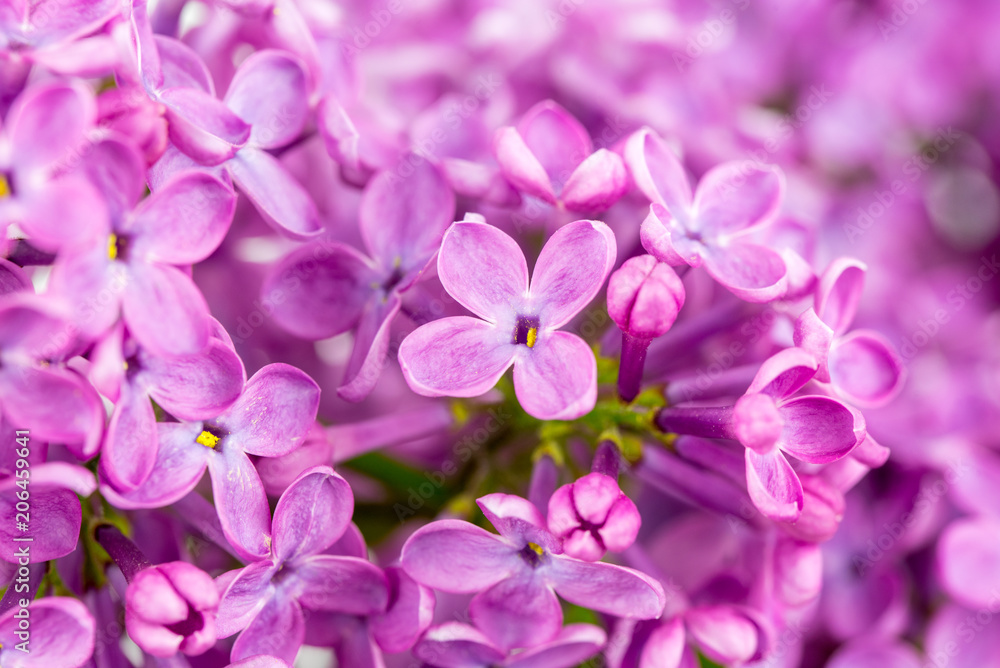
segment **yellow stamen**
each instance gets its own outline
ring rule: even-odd
[[[0,174],[0,199],[4,198],[10,195],[10,189],[8,181],[4,175]]]
[[[110,260],[116,260],[118,255],[118,248],[117,244],[118,238],[116,234],[113,233],[109,235],[108,250],[108,255]]]
[[[537,328],[533,327],[528,330],[526,340],[526,344],[529,348],[533,348],[537,340]]]
[[[211,448],[215,448],[220,439],[219,437],[207,431],[202,431],[196,439],[196,442],[204,446]]]
[[[539,556],[544,556],[544,549],[536,543],[528,542],[528,547]]]

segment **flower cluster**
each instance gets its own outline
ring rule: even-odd
[[[0,0],[0,613],[0,667],[199,666],[290,667],[312,656],[342,668],[713,668],[1000,666],[1000,437],[999,142],[992,120],[1000,111],[1000,6],[990,0],[943,3],[814,0],[796,7],[746,1],[509,0],[349,2],[317,0]]]

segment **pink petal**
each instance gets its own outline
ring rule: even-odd
[[[815,359],[807,352],[799,348],[787,348],[767,359],[761,366],[746,393],[760,393],[768,395],[777,400],[790,396],[803,386],[813,377],[816,367]]]
[[[390,586],[390,604],[385,612],[370,619],[369,623],[373,637],[382,650],[391,653],[404,651],[412,647],[423,632],[431,623],[434,615],[435,597],[431,590],[416,582],[399,567],[391,566],[384,570]]]
[[[494,154],[506,179],[520,191],[539,198],[549,203],[556,203],[556,195],[550,178],[545,169],[514,127],[503,127],[498,130],[494,138],[493,147]]]
[[[477,504],[488,520],[498,531],[503,536],[516,544],[528,541],[534,541],[547,549],[555,546],[555,542],[546,530],[546,522],[540,511],[529,501],[519,496],[501,493],[492,493],[477,499]]]
[[[425,396],[473,397],[481,395],[491,389],[514,361],[516,345],[511,341],[511,333],[499,330],[489,323],[467,316],[455,316],[434,321],[420,327],[405,338],[400,346],[398,358],[405,379],[412,390]]]
[[[201,163],[210,166],[219,164],[233,157],[246,143],[250,135],[251,127],[237,116],[220,101],[208,93],[192,88],[174,88],[161,92],[159,98],[166,108],[169,125],[169,136],[171,141],[186,154]]]
[[[655,629],[650,635],[643,649],[639,664],[640,668],[682,668],[686,646],[686,632],[681,618],[675,617]]]
[[[557,331],[545,333],[539,337],[533,348],[519,351],[514,370],[514,385],[517,398],[524,410],[536,418],[546,420],[571,420],[590,412],[596,403],[597,385],[597,368],[593,352],[582,338],[566,332]]]
[[[316,206],[308,192],[287,170],[277,158],[260,149],[248,147],[241,150],[226,165],[233,179],[266,221],[277,231],[293,239],[306,239],[318,235],[323,229]]]
[[[703,176],[695,193],[694,206],[697,230],[710,237],[723,238],[770,221],[780,208],[784,192],[784,176],[778,167],[762,167],[751,164],[747,161],[725,163],[714,168]]]
[[[752,659],[757,651],[758,637],[757,627],[747,618],[729,606],[718,606],[693,608],[685,614],[685,620],[690,634],[697,642],[703,653],[712,660],[722,664],[740,664]]]
[[[216,582],[221,589],[222,595],[217,613],[217,634],[220,639],[228,637],[245,628],[252,620],[256,614],[271,597],[274,587],[272,579],[278,567],[269,560],[263,560],[254,562],[236,572],[226,584],[221,576]]]
[[[831,346],[834,340],[834,331],[817,316],[813,308],[809,308],[796,319],[793,339],[795,346],[803,349],[812,354],[817,363],[815,378],[821,382],[830,382],[828,359]]]
[[[130,257],[142,258],[148,261],[177,265],[187,265],[202,261],[214,252],[222,242],[232,222],[236,199],[232,189],[221,181],[206,173],[191,171],[176,176],[144,200],[135,211],[126,231],[130,234],[133,245],[129,250]]]
[[[73,173],[29,190],[19,198],[22,212],[16,219],[35,245],[44,250],[52,251],[71,250],[95,238],[101,238],[106,234],[109,224],[107,204],[93,185],[80,175]]]
[[[853,321],[862,294],[867,266],[858,260],[847,257],[835,259],[822,275],[817,289],[815,309],[820,318],[838,334],[844,333]]]
[[[7,115],[6,130],[10,140],[10,150],[18,170],[32,170],[45,168],[66,157],[83,144],[85,132],[91,128],[96,120],[97,110],[93,96],[83,84],[48,83],[31,87],[15,101]]]
[[[606,633],[600,627],[590,624],[570,624],[563,627],[554,639],[542,646],[530,648],[514,656],[505,664],[506,668],[571,668],[585,663],[587,659],[598,653],[607,641]]]
[[[230,658],[233,662],[262,654],[275,657],[291,664],[303,643],[305,635],[305,621],[303,612],[297,601],[279,592],[272,596],[239,637],[233,647]]]
[[[273,303],[273,314],[277,323],[289,332],[306,339],[321,339],[339,334],[354,328],[372,294],[371,284],[377,277],[368,259],[351,247],[336,242],[318,241],[301,247],[279,261],[265,280],[260,292]]]
[[[798,519],[803,507],[803,492],[800,480],[783,455],[777,451],[764,455],[760,455],[750,449],[746,449],[747,486],[751,499],[756,507],[766,516],[776,521],[789,522]]]
[[[704,258],[705,266],[710,275],[741,299],[753,303],[765,303],[783,297],[787,289],[787,268],[780,253],[764,246],[735,242],[722,247],[710,247]]]
[[[294,575],[303,589],[297,598],[301,605],[311,610],[331,611],[366,616],[384,611],[388,603],[388,585],[384,574],[379,568],[365,559],[343,556],[320,555],[305,558],[294,565]]]
[[[390,341],[391,325],[401,306],[401,298],[394,292],[384,301],[376,297],[370,300],[362,316],[357,329],[353,352],[347,367],[343,383],[337,390],[338,396],[346,401],[357,402],[367,397],[375,387],[387,362]]]
[[[437,263],[438,275],[447,292],[470,311],[491,322],[506,321],[525,301],[528,289],[528,266],[520,248],[512,238],[495,227],[481,222],[462,221],[452,225],[444,235]]]
[[[544,169],[556,193],[560,191],[573,172],[594,150],[589,134],[579,121],[562,107],[551,100],[546,100],[535,105],[525,113],[517,125],[517,131],[532,154]]]
[[[675,236],[682,236],[684,232],[677,220],[672,216],[668,210],[658,203],[650,204],[650,210],[640,227],[640,238],[643,248],[655,258],[660,261],[672,266],[678,266],[686,264],[695,267],[702,265],[702,259],[699,251],[695,252],[690,245],[678,247],[675,241]]]
[[[319,403],[320,388],[306,373],[295,367],[281,363],[273,363],[262,368],[249,380],[240,397],[216,422],[230,433],[239,435],[239,447],[249,454],[268,457],[276,457],[289,453],[301,445],[315,421]]]
[[[942,583],[947,592],[968,607],[975,609],[989,609],[996,605],[996,592],[1000,584],[1000,521],[987,517],[960,519],[949,525],[942,534],[937,548],[938,566]]]
[[[224,100],[227,106],[252,127],[248,143],[261,148],[270,149],[286,145],[299,136],[309,115],[309,84],[307,74],[301,61],[289,53],[273,49],[264,49],[255,52],[244,61],[234,75]]]
[[[498,665],[502,663],[507,653],[499,649],[482,633],[473,627],[457,622],[451,621],[429,629],[413,649],[414,657],[430,665],[453,667],[472,667]]]
[[[237,447],[226,447],[223,440],[222,452],[209,451],[208,456],[208,465],[211,476],[214,502],[225,537],[241,557],[249,561],[263,558],[270,553],[270,543],[267,530],[270,525],[270,511],[263,485],[249,457]]]
[[[617,248],[614,235],[606,225],[598,221],[579,220],[561,227],[548,240],[540,253],[533,272],[530,289],[530,300],[537,310],[541,329],[556,329],[563,326],[595,298],[615,263]]]
[[[475,596],[469,604],[469,615],[475,625],[499,647],[508,650],[519,647],[530,647],[553,640],[562,625],[563,615],[557,598],[541,577],[533,573],[505,579]]]
[[[339,539],[350,522],[354,507],[353,497],[349,483],[327,466],[316,466],[302,473],[282,494],[275,509],[271,532],[273,553],[278,560],[287,561],[303,555],[310,555],[320,553]]]
[[[154,51],[158,54],[162,73],[161,89],[178,88],[189,88],[204,92],[214,97],[215,93],[214,85],[211,74],[199,55],[190,47],[182,41],[160,34],[156,34],[152,36],[155,48],[143,46],[144,51]]]
[[[109,423],[102,453],[103,472],[117,489],[124,491],[135,489],[147,478],[155,463],[158,447],[155,415],[149,397],[142,391],[128,383],[123,383],[121,396],[115,407]]]
[[[142,264],[137,262],[129,265],[129,282],[125,287],[122,305],[124,319],[130,331],[144,348],[155,354],[168,356],[198,354],[208,346],[210,325],[208,307],[200,291],[189,277],[175,267],[164,265]]]
[[[855,430],[855,413],[835,399],[823,396],[803,396],[783,403],[779,409],[784,422],[778,447],[803,461],[819,464],[829,463],[845,456],[858,444],[858,437]]]
[[[27,611],[30,621],[30,654],[21,654],[21,658],[13,653],[17,644],[22,641],[15,634],[20,622],[14,616],[19,607],[12,608],[0,618],[0,641],[4,646],[5,662],[10,661],[10,665],[43,668],[78,668],[87,664],[94,652],[95,636],[95,620],[83,602],[59,595],[36,600],[28,605]]]
[[[837,391],[853,404],[866,408],[886,405],[901,389],[906,374],[902,360],[885,337],[871,330],[855,330],[835,342],[830,352],[829,364],[831,381]]]
[[[584,212],[599,212],[607,209],[625,194],[628,188],[628,176],[621,158],[617,154],[605,149],[600,149],[591,155],[573,171],[562,192],[560,198],[568,210]]]
[[[200,420],[216,417],[234,403],[242,391],[246,380],[245,370],[239,356],[223,342],[217,339],[211,339],[205,351],[196,356],[166,358],[149,356],[142,360],[143,369],[149,374],[149,395],[161,406],[176,418],[183,420]]]
[[[662,613],[666,600],[662,586],[656,579],[638,571],[611,564],[600,562],[591,563],[565,557],[553,557],[548,577],[559,596],[572,603],[611,615],[632,619],[655,619]]]
[[[692,193],[690,184],[683,166],[668,145],[651,128],[645,127],[632,134],[627,141],[624,150],[625,161],[637,188],[653,203],[659,204],[678,215],[691,209],[692,202]]]
[[[405,273],[423,268],[441,245],[442,237],[454,219],[455,196],[440,170],[427,159],[421,160],[406,177],[394,172],[380,172],[368,183],[361,201],[359,215],[362,235],[368,250],[386,272],[395,269]]]
[[[481,591],[506,578],[521,567],[523,563],[515,547],[501,538],[467,522],[447,519],[436,521],[417,530],[407,541],[402,550],[401,566],[416,581],[429,587],[455,593],[471,593]]]

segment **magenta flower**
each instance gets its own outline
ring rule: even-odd
[[[214,499],[224,533],[238,553],[247,558],[261,558],[269,553],[268,537],[258,529],[260,525],[266,524],[269,513],[266,494],[259,476],[249,456],[277,457],[295,450],[303,441],[315,421],[319,398],[319,387],[304,372],[284,364],[271,364],[258,371],[247,383],[238,399],[229,408],[211,419],[157,423],[159,446],[153,466],[145,480],[134,490],[117,491],[110,483],[108,474],[102,472],[102,493],[118,507],[127,508],[159,507],[173,503],[189,493],[196,486],[207,466],[211,476]]]
[[[405,178],[384,171],[370,181],[363,196],[359,213],[361,233],[369,255],[365,256],[346,244],[317,241],[296,250],[276,265],[262,287],[263,295],[281,294],[284,298],[274,307],[275,319],[282,327],[303,338],[322,339],[354,329],[356,333],[354,348],[338,395],[349,401],[359,401],[368,395],[376,385],[388,350],[390,327],[401,306],[401,298],[420,277],[440,247],[442,236],[454,217],[455,197],[438,169],[425,161]]]
[[[470,603],[469,612],[473,622],[499,648],[533,647],[554,640],[562,627],[562,612],[556,594],[572,603],[624,618],[654,619],[662,612],[665,600],[663,588],[656,580],[636,571],[610,564],[581,561],[562,554],[561,541],[547,529],[540,513],[529,501],[516,496],[497,493],[482,497],[476,502],[500,535],[493,534],[467,522],[456,520],[439,520],[417,530],[403,546],[401,565],[416,581],[433,588],[454,593],[477,593]]]
[[[887,339],[877,332],[867,329],[848,331],[856,313],[867,269],[863,263],[847,258],[841,258],[831,263],[821,278],[816,293],[816,304],[798,317],[795,330],[795,343],[813,354],[818,362],[815,380],[829,383],[838,394],[851,403],[863,407],[879,407],[890,401],[901,389],[905,374],[902,361]]]
[[[672,151],[652,130],[646,128],[630,136],[625,149],[626,162],[638,189],[652,202],[649,213],[640,230],[643,247],[658,259],[672,265],[704,266],[713,278],[742,299],[752,302],[766,302],[782,297],[787,289],[787,268],[779,252],[747,240],[748,235],[770,223],[780,208],[784,189],[783,174],[775,167],[765,168],[743,162],[731,162],[718,166],[704,175],[693,195],[684,168]]]
[[[622,347],[618,386],[619,394],[623,400],[629,402],[636,398],[640,388],[646,352],[652,340],[663,335],[672,327],[685,300],[686,293],[682,281],[670,266],[648,254],[629,259],[611,275],[608,284],[608,313],[622,332]]]
[[[413,649],[414,656],[433,668],[541,668],[570,668],[579,665],[597,653],[606,642],[606,634],[601,628],[590,624],[573,624],[563,627],[552,640],[522,651],[512,652],[497,646],[485,635],[474,627],[457,622],[446,622],[427,631]]]
[[[549,530],[561,539],[565,555],[587,561],[596,561],[602,558],[607,551],[622,552],[635,541],[642,522],[636,505],[623,493],[614,479],[602,473],[593,472],[578,479],[574,483],[560,487],[549,500],[547,519]]]
[[[178,561],[152,566],[141,570],[131,579],[126,592],[126,628],[131,639],[146,652],[154,656],[165,658],[181,653],[193,656],[205,653],[216,641],[215,617],[220,598],[212,578],[198,567],[185,562]]]
[[[549,100],[536,104],[522,117],[517,126],[500,128],[494,138],[493,149],[505,177],[522,192],[575,212],[599,212],[608,208],[624,195],[628,186],[628,177],[621,157],[605,148],[594,151],[590,136],[581,123],[555,102]]]
[[[22,609],[16,605],[0,616],[0,660],[4,665],[21,666],[28,668],[78,668],[88,663],[94,650],[95,636],[95,620],[84,604],[77,600],[61,596],[44,598],[31,602],[27,608],[30,627],[26,635],[21,622],[15,615]],[[25,641],[29,644],[22,646],[29,651],[18,650],[17,645]]]
[[[589,412],[596,402],[596,362],[589,346],[575,334],[558,331],[595,297],[614,263],[617,251],[613,232],[601,222],[580,220],[562,227],[547,241],[537,261],[529,289],[527,261],[514,239],[484,222],[461,221],[453,225],[445,235],[438,258],[438,275],[448,293],[482,320],[465,316],[448,317],[423,325],[406,337],[400,347],[399,360],[407,383],[415,392],[427,396],[475,397],[491,389],[512,364],[516,396],[526,412],[540,419],[574,419]]]
[[[305,638],[306,624],[303,610],[368,615],[384,611],[388,604],[388,588],[385,576],[380,569],[358,557],[324,554],[326,550],[341,538],[349,524],[353,508],[353,498],[348,483],[330,468],[321,466],[306,470],[282,495],[275,509],[273,523],[268,516],[242,518],[251,530],[265,537],[270,548],[263,558],[242,569],[222,575],[217,582],[223,594],[218,614],[218,637],[224,638],[242,630],[233,647],[230,659],[235,662],[260,654],[270,655],[291,663]]]

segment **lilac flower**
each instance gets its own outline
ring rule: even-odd
[[[695,647],[709,659],[722,665],[742,665],[765,656],[765,634],[747,607],[721,604],[689,607],[680,614],[657,622],[642,622],[636,625],[631,645],[620,668],[658,668],[665,666],[680,668],[697,668],[698,662]]]
[[[483,320],[462,316],[444,318],[421,326],[402,342],[398,358],[410,389],[426,396],[477,397],[490,389],[513,364],[515,391],[524,410],[540,419],[572,419],[590,412],[596,401],[596,364],[591,349],[576,335],[558,331],[595,297],[614,263],[617,251],[612,231],[601,222],[580,220],[562,227],[548,240],[538,259],[529,289],[527,262],[515,241],[496,228],[482,222],[461,221],[453,225],[445,235],[438,259],[438,276],[450,295]]]
[[[53,251],[95,238],[107,215],[107,208],[100,194],[80,172],[70,169],[78,150],[84,145],[96,119],[97,110],[92,94],[81,84],[52,82],[29,88],[16,99],[0,131],[0,229],[5,230],[12,223],[16,223],[27,232],[38,247]]]
[[[574,483],[560,487],[549,500],[547,517],[548,529],[561,540],[564,552],[568,556],[587,561],[596,561],[602,558],[607,551],[622,552],[636,540],[641,522],[641,518],[635,504],[622,492],[613,478],[602,473],[593,472],[578,479]]]
[[[359,215],[361,231],[369,256],[363,255],[348,245],[321,241],[304,246],[283,259],[266,279],[262,289],[263,295],[282,294],[285,298],[275,306],[275,318],[282,327],[301,337],[313,339],[325,338],[354,329],[356,333],[354,349],[338,396],[350,401],[360,401],[372,391],[379,377],[388,348],[390,327],[401,306],[401,298],[420,277],[440,246],[442,236],[453,219],[455,201],[454,196],[439,170],[425,160],[410,176],[403,178],[385,171],[371,180],[362,199]]]
[[[878,332],[866,329],[848,331],[857,309],[867,268],[863,263],[847,258],[840,258],[831,264],[820,280],[816,295],[816,305],[803,313],[796,322],[795,343],[813,354],[818,362],[816,380],[830,384],[838,394],[851,403],[863,407],[882,406],[893,398],[901,388],[905,375],[901,360],[889,342]]]
[[[108,398],[115,402],[105,436],[101,469],[111,485],[119,491],[130,491],[139,486],[150,474],[158,456],[158,431],[151,399],[176,419],[191,421],[216,417],[237,400],[246,382],[246,375],[241,360],[228,345],[218,338],[211,338],[205,351],[196,355],[166,358],[148,353],[118,325],[96,345],[92,354],[94,382]]]
[[[107,198],[111,215],[101,230],[57,260],[52,275],[52,291],[77,306],[77,324],[84,333],[95,337],[107,331],[121,316],[136,339],[148,350],[159,355],[186,355],[200,353],[208,345],[211,323],[206,302],[190,277],[180,267],[204,260],[219,246],[232,220],[236,197],[227,185],[208,174],[189,171],[178,175],[141,202],[143,163],[133,147],[109,138],[91,150],[89,169]]]
[[[353,508],[353,500],[348,483],[328,467],[315,467],[306,471],[284,492],[275,509],[273,523],[265,516],[262,521],[255,517],[243,520],[267,539],[269,550],[264,557],[242,569],[221,576],[217,583],[223,593],[218,615],[218,637],[223,638],[242,630],[233,647],[231,661],[239,661],[258,654],[271,655],[291,663],[303,641],[306,631],[304,610],[337,612],[366,616],[384,610],[388,603],[387,581],[381,570],[361,558],[323,554],[326,550],[342,536],[349,523]]]
[[[86,498],[98,488],[93,473],[82,467],[63,462],[33,462],[29,469],[15,467],[13,455],[23,450],[15,440],[15,434],[9,434],[11,453],[10,470],[2,470],[3,477],[0,481],[0,518],[5,522],[0,528],[0,558],[12,564],[20,562],[19,549],[26,545],[14,539],[25,536],[18,530],[17,503],[27,497],[30,501],[30,506],[37,509],[29,524],[32,534],[29,563],[37,563],[59,558],[71,553],[77,546],[82,521],[80,497]]]
[[[512,653],[496,645],[485,635],[474,627],[457,622],[447,622],[429,630],[413,649],[414,656],[430,666],[437,668],[492,668],[498,666],[506,668],[568,668],[579,665],[600,651],[606,640],[606,635],[601,628],[590,624],[573,624],[563,627],[552,640],[526,650]]]
[[[710,275],[740,298],[752,302],[766,302],[782,297],[785,292],[787,268],[781,254],[774,250],[748,241],[747,236],[770,222],[781,206],[784,184],[781,172],[775,167],[764,168],[742,162],[724,163],[705,174],[693,196],[683,167],[669,147],[652,131],[647,128],[634,133],[626,143],[625,158],[637,188],[652,202],[649,213],[640,230],[644,248],[658,259],[672,265],[705,266]]]
[[[536,104],[522,117],[517,126],[500,128],[494,138],[494,152],[504,175],[519,191],[576,212],[598,212],[607,209],[627,191],[628,179],[621,157],[603,147],[595,152],[588,131],[558,103],[548,100]]]
[[[98,395],[89,383],[74,371],[55,363],[62,359],[75,343],[64,313],[53,303],[28,292],[17,292],[4,297],[0,305],[0,409],[6,421],[31,432],[32,437],[40,440],[66,443],[79,458],[86,459],[96,453],[102,433],[105,414]]]
[[[179,561],[151,566],[140,571],[131,579],[126,594],[126,628],[133,641],[146,652],[157,657],[172,657],[179,652],[193,656],[201,654],[216,643],[215,614],[219,604],[219,594],[210,576],[192,564]]]
[[[650,255],[642,255],[628,260],[611,275],[608,284],[608,312],[623,334],[618,386],[620,395],[624,401],[633,401],[639,392],[646,352],[651,341],[669,331],[684,303],[685,295],[683,283],[671,267]]]
[[[937,550],[939,576],[942,584],[950,595],[965,606],[977,609],[985,609],[995,605],[1000,591],[1000,579],[997,568],[1000,563],[1000,547],[997,543],[997,533],[1000,523],[996,518],[985,516],[960,519],[951,523],[942,533]]]
[[[21,666],[25,668],[77,668],[88,663],[94,650],[95,634],[95,619],[81,602],[67,597],[49,597],[33,601],[26,609],[30,620],[30,629],[25,630],[15,615],[21,610],[17,605],[0,616],[0,660],[4,665]],[[20,643],[26,643],[19,649]]]
[[[847,455],[865,436],[864,418],[836,400],[825,396],[793,396],[815,373],[816,363],[811,355],[798,348],[789,348],[773,356],[762,365],[745,395],[731,408],[665,408],[658,414],[657,421],[662,429],[708,437],[734,438],[745,446],[747,485],[751,499],[762,513],[777,521],[794,522],[803,510],[803,489],[799,478],[785,457],[783,451],[809,463],[823,464],[835,461]]]
[[[417,530],[407,541],[402,550],[401,565],[414,579],[427,586],[453,593],[478,593],[471,601],[469,611],[473,622],[502,650],[535,646],[554,640],[562,626],[562,612],[556,594],[572,603],[624,618],[653,618],[659,615],[664,606],[664,593],[659,583],[642,573],[610,564],[585,562],[561,554],[561,541],[546,528],[544,519],[534,506],[520,497],[496,493],[476,500],[489,521],[500,531],[499,537],[465,521],[439,520]]]
[[[168,505],[180,499],[195,487],[207,467],[211,475],[215,503],[225,535],[239,554],[247,558],[262,558],[269,553],[268,538],[259,528],[266,524],[269,512],[266,495],[259,476],[249,456],[276,457],[292,451],[300,445],[314,422],[319,400],[319,387],[302,371],[284,364],[271,364],[258,371],[247,383],[238,399],[226,410],[210,419],[157,423],[159,446],[153,466],[145,480],[135,490],[119,491],[109,484],[107,473],[102,473],[102,494],[120,508],[147,508]]]

